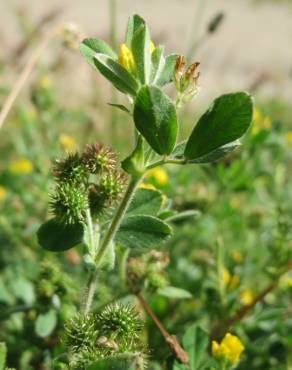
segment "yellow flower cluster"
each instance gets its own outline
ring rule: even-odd
[[[265,129],[266,130],[270,129],[271,125],[271,119],[267,116],[263,114],[260,110],[256,109],[254,113],[253,120],[252,130],[252,134],[254,135],[258,134],[261,130]]]
[[[24,158],[20,158],[15,160],[10,163],[9,170],[14,174],[28,174],[32,172],[33,171],[33,167],[32,163],[28,160]]]
[[[233,365],[237,363],[239,359],[241,354],[244,350],[244,347],[242,343],[238,337],[233,335],[229,333],[227,333],[224,337],[220,344],[216,341],[212,341],[212,355],[216,358],[220,360],[222,359],[227,361],[231,363]]]
[[[166,171],[160,167],[156,167],[148,172],[147,177],[149,179],[153,181],[154,181],[155,184],[162,186],[166,185],[168,183],[169,179],[168,175]]]
[[[61,134],[59,137],[59,142],[63,149],[68,150],[72,150],[76,147],[76,143],[75,139],[71,136],[65,134]]]
[[[121,65],[130,72],[130,73],[135,75],[136,73],[136,66],[133,54],[131,49],[124,43],[123,42],[120,46],[120,50],[118,59],[118,63]],[[150,43],[150,50],[151,54],[155,49],[155,46],[153,42],[151,40]]]
[[[4,189],[6,188],[0,185],[0,202],[4,201],[6,197],[7,193],[6,189]]]

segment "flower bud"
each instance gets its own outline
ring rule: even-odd
[[[124,44],[124,43],[120,45],[120,51],[118,61],[119,65],[120,64],[132,74],[135,75],[136,73],[136,66],[134,58],[132,51],[128,48],[126,44]]]

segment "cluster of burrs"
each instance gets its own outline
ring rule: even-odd
[[[53,174],[56,180],[56,185],[51,197],[50,205],[53,215],[61,222],[67,224],[73,224],[85,222],[87,212],[90,211],[91,217],[96,218],[115,203],[122,195],[126,180],[125,174],[119,168],[116,156],[111,149],[103,145],[97,144],[87,145],[82,153],[68,154],[66,158],[61,160],[56,160],[53,169]]]
[[[117,303],[105,307],[99,314],[95,314],[91,313],[86,315],[78,314],[69,321],[65,326],[65,334],[64,341],[69,350],[70,364],[70,368],[77,369],[86,369],[90,364],[107,359],[112,359],[127,355],[130,358],[139,354],[139,359],[143,360],[145,368],[147,357],[147,350],[140,338],[143,327],[143,322],[134,308],[130,305],[124,305]]]

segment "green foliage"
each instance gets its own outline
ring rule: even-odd
[[[142,84],[149,84],[150,80],[151,68],[150,35],[148,28],[146,24],[141,24],[137,30],[134,33],[132,38],[131,47],[133,53],[134,59],[136,65],[138,78]]]
[[[139,135],[137,142],[137,144],[133,152],[128,157],[124,159],[121,165],[124,170],[124,171],[133,176],[133,177],[138,179],[144,174],[145,170],[145,165],[144,160],[145,162],[144,149],[143,140],[141,135]]]
[[[67,250],[81,243],[83,239],[83,235],[84,231],[83,225],[79,223],[75,224],[68,224],[61,222],[58,219],[54,218],[42,224],[37,233],[38,241],[39,243],[44,249],[55,252],[59,252]]]
[[[6,361],[7,348],[5,343],[1,342],[0,343],[0,370],[4,370],[5,369]]]
[[[52,333],[56,326],[57,322],[57,318],[56,311],[52,309],[47,312],[38,316],[35,323],[35,331],[37,335],[38,336],[42,338],[48,336]]]
[[[35,68],[36,80],[25,100],[19,100],[1,137],[0,210],[0,239],[2,247],[0,259],[0,341],[7,344],[7,366],[20,370],[41,369],[102,369],[161,370],[166,368],[180,370],[217,368],[218,364],[211,359],[207,337],[223,337],[227,329],[225,322],[236,314],[245,304],[271,284],[279,284],[231,327],[231,332],[239,336],[246,348],[236,369],[283,370],[291,363],[290,339],[291,321],[287,304],[291,294],[291,273],[285,272],[291,257],[291,189],[289,181],[291,133],[290,123],[291,109],[282,102],[267,101],[255,115],[253,127],[247,130],[251,116],[250,98],[244,93],[232,94],[227,106],[226,96],[219,97],[196,125],[190,139],[171,148],[166,135],[161,136],[170,153],[159,153],[149,145],[148,138],[137,131],[130,132],[127,120],[132,119],[133,105],[138,89],[127,97],[127,115],[117,111],[116,134],[119,157],[124,156],[123,168],[129,175],[129,186],[124,193],[124,176],[120,173],[118,159],[110,149],[100,144],[89,145],[79,153],[75,153],[76,148],[96,139],[107,141],[112,133],[103,107],[105,91],[95,87],[87,100],[76,100],[74,107],[66,106],[59,97],[60,89],[54,89],[55,73],[66,73],[62,63],[54,63],[54,69],[48,70],[54,82],[40,81]],[[128,303],[140,306],[136,296],[138,292],[171,335],[175,335],[189,355],[189,364],[179,364],[149,317],[140,329],[141,320]],[[142,86],[146,90],[154,88],[161,95],[160,87],[174,79],[177,58],[175,54],[165,57],[162,46],[156,46],[151,56],[150,86]],[[130,18],[126,44],[134,54],[132,40],[136,40],[144,60],[135,54],[136,62],[149,72],[149,58],[145,61],[147,46],[145,21],[137,15]],[[95,69],[94,57],[97,52],[121,66],[118,56],[98,38],[81,44],[82,54]],[[52,199],[60,201],[55,211],[58,215],[42,225],[38,232],[39,242],[45,249],[37,247],[35,235],[41,220],[45,219],[47,211],[47,190],[65,188],[65,195]],[[89,290],[85,287],[92,274],[98,274],[98,280],[90,314],[82,313],[84,304],[80,305],[80,286],[85,297]],[[174,109],[182,118],[182,138],[189,129],[188,123],[201,108],[185,109],[178,90]],[[142,84],[134,68],[129,74],[139,88]],[[51,158],[61,158],[53,164],[54,187],[48,165]],[[73,197],[79,194],[85,203],[70,203],[73,188]],[[70,217],[77,218],[79,223],[68,224],[68,208]],[[219,242],[223,255],[218,260],[216,246]],[[195,168],[188,163],[213,163]],[[25,158],[22,169],[13,162]],[[61,254],[47,253],[47,249],[66,252]],[[238,138],[247,131],[240,148]],[[145,120],[142,130],[146,133],[149,122]],[[100,246],[107,246],[99,259]],[[11,88],[2,84],[3,92]],[[193,75],[188,82],[194,87]],[[98,125],[98,130],[92,130],[93,123]],[[64,151],[73,152],[64,156]]]
[[[127,212],[127,215],[133,216],[136,215],[151,215],[156,216],[162,208],[163,199],[163,195],[160,191],[152,189],[147,189],[139,188],[136,192],[132,202],[131,203]]]
[[[192,294],[189,292],[183,289],[175,287],[169,286],[167,286],[158,290],[158,294],[167,298],[174,299],[183,299],[192,298]]]
[[[245,93],[241,92],[239,93],[227,94],[217,98],[207,112],[202,116],[193,130],[187,143],[184,154],[188,160],[194,160],[206,155],[221,147],[234,141],[242,136],[246,132],[250,125],[252,118],[253,106],[251,97]]]
[[[133,216],[127,216],[122,223],[119,230],[116,235],[115,241],[119,244],[126,248],[130,248],[132,253],[141,253],[146,250],[155,245],[164,241],[171,235],[172,231],[169,225],[158,218],[148,215],[135,215]]]
[[[94,57],[94,64],[101,74],[106,78],[120,91],[131,96],[135,96],[139,88],[139,85],[129,72],[121,65],[106,55],[98,53]]]
[[[134,121],[137,129],[147,141],[150,146],[159,154],[171,154],[176,142],[178,129],[176,113],[174,105],[172,102],[159,88],[151,86],[144,86],[139,91],[134,104]]]
[[[98,38],[87,38],[83,40],[83,41],[80,45],[80,51],[83,56],[92,67],[96,66],[95,65],[94,61],[94,57],[96,53],[100,53],[108,56],[115,60],[117,57],[116,53],[111,49],[111,47],[102,40]]]

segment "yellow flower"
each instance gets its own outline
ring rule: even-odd
[[[287,143],[291,145],[292,143],[292,131],[288,131],[285,135],[285,136]]]
[[[243,261],[243,257],[241,252],[238,250],[234,250],[233,252],[232,250],[231,256],[234,262],[239,263],[241,263]]]
[[[212,341],[212,354],[215,358],[219,359],[223,359],[228,361],[233,365],[237,363],[240,357],[240,356],[244,349],[244,347],[242,343],[238,337],[233,335],[229,333],[227,333],[224,337],[220,344],[216,341]]]
[[[6,189],[4,189],[6,188],[0,185],[0,202],[5,200],[7,193]]]
[[[132,74],[136,75],[136,65],[132,51],[125,43],[122,43],[120,46],[120,50],[118,59],[118,63],[120,64]],[[150,51],[152,54],[155,49],[155,46],[153,42],[151,40],[150,42]]]
[[[63,149],[67,150],[71,150],[75,148],[76,146],[76,142],[74,138],[70,136],[65,134],[61,134],[59,137],[59,142]]]
[[[247,289],[242,290],[240,294],[240,300],[242,304],[246,305],[246,306],[251,304],[252,303],[254,299],[254,295],[251,289],[245,288]]]
[[[265,129],[266,130],[270,129],[271,125],[271,119],[267,116],[264,115],[260,110],[256,109],[254,113],[253,119],[252,134],[254,135],[258,134],[261,130]]]
[[[157,167],[148,172],[147,178],[152,179],[153,179],[156,184],[157,182],[157,185],[161,185],[162,186],[167,184],[169,179],[168,176],[167,172],[163,169],[159,167]]]
[[[132,52],[131,49],[128,48],[126,44],[125,45],[124,43],[120,45],[120,51],[118,61],[119,65],[120,64],[132,74],[135,74],[136,72],[136,67],[134,57]]]
[[[12,173],[17,174],[27,174],[31,173],[33,169],[33,165],[32,164],[29,160],[22,158],[21,158],[11,162],[9,168]]]
[[[230,273],[229,272],[225,267],[222,274],[223,281],[225,285],[228,285],[230,281],[231,277]]]
[[[146,183],[141,183],[139,186],[139,188],[144,189],[156,190],[156,187],[155,189],[154,185]]]

